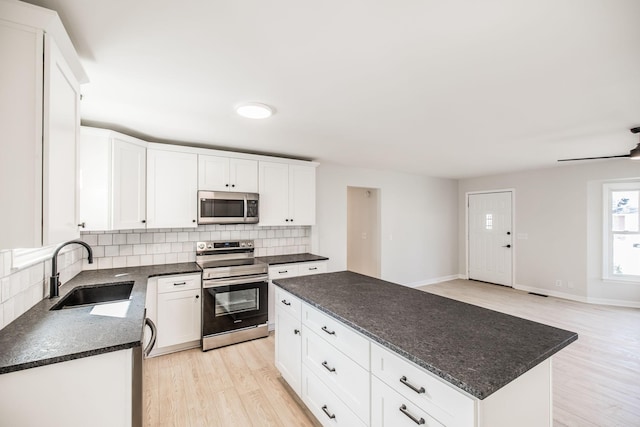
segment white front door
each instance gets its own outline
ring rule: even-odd
[[[513,249],[512,236],[512,195],[510,191],[492,193],[468,194],[468,240],[469,262],[468,267],[469,279],[493,283],[512,287],[512,253]]]

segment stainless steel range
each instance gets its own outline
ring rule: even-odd
[[[203,268],[202,296],[202,347],[203,351],[257,338],[266,337],[268,333],[268,284],[267,265],[254,259],[254,244],[252,240],[241,240],[237,241],[220,241],[196,242],[196,262]]]

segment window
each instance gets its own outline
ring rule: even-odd
[[[611,183],[603,185],[604,222],[603,253],[604,257],[603,278],[611,280],[634,281],[640,282],[640,181]]]

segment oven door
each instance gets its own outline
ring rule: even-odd
[[[266,323],[268,319],[268,280],[266,275],[261,275],[255,278],[229,279],[216,279],[203,281],[203,337],[232,331]]]

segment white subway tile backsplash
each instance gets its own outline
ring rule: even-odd
[[[132,233],[126,235],[127,244],[130,244],[135,245],[140,243],[140,234],[138,233]]]
[[[147,253],[146,250],[146,245],[142,244],[136,244],[134,245],[133,246],[133,254],[136,255],[144,255]]]
[[[126,261],[127,267],[136,267],[141,265],[140,255],[131,255],[131,256],[127,256]]]
[[[113,244],[115,245],[119,245],[126,244],[127,234],[121,234],[122,232],[121,230],[121,233],[113,235]]]
[[[153,243],[164,243],[166,240],[166,233],[154,233],[153,236]]]
[[[165,254],[165,263],[170,264],[179,262],[177,260],[177,253],[169,253]]]
[[[153,264],[165,264],[166,262],[166,258],[165,254],[154,254],[153,257]]]
[[[140,265],[152,265],[153,263],[153,256],[148,254],[146,255],[141,255],[140,258]]]
[[[113,258],[111,257],[101,257],[103,258],[98,258],[98,262],[97,263],[98,269],[105,269],[112,268],[113,266]]]
[[[105,257],[114,257],[119,255],[119,252],[120,246],[116,246],[114,245],[112,246],[106,246],[105,249]]]
[[[123,256],[117,256],[119,257],[114,257],[113,260],[112,265],[113,263],[113,268],[119,268],[126,267],[127,265],[127,257]]]
[[[177,232],[169,232],[165,234],[165,241],[169,243],[175,242],[179,241],[177,239]]]
[[[185,242],[189,241],[189,233],[187,232],[178,232],[178,242]]]
[[[125,244],[120,246],[119,253],[120,256],[126,256],[133,255],[133,245],[128,244],[130,245]]]
[[[146,232],[148,233],[141,233],[140,236],[140,243],[148,244],[153,243],[154,234],[152,233]]]
[[[113,234],[100,234],[102,235],[98,235],[98,245],[101,246],[105,246],[112,245],[113,243]]]

